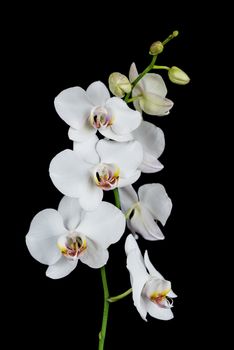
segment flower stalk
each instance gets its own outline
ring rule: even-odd
[[[99,345],[98,350],[103,350],[105,341],[107,324],[108,320],[109,310],[109,303],[111,298],[109,298],[109,292],[106,275],[106,270],[104,265],[101,269],[101,275],[103,288],[104,296],[104,303],[103,312],[102,325],[101,330],[99,334]],[[120,209],[121,207],[119,195],[118,188],[117,188],[113,190],[115,199],[115,203],[116,207]]]
[[[166,68],[158,68],[161,66],[155,66],[155,64],[157,57],[160,52],[159,52],[155,55],[154,55],[151,62],[145,69],[132,83],[132,88],[130,92],[125,95],[124,101],[128,103],[129,102],[130,102],[129,98],[132,92],[132,91],[139,81],[149,72],[153,69],[161,69],[166,69],[168,70],[170,68],[163,66]],[[177,31],[172,31],[174,32],[170,35],[162,42],[162,46],[164,46],[173,39],[179,35],[179,32]]]
[[[98,350],[103,350],[105,341],[107,324],[108,320],[109,310],[109,301],[108,303],[109,293],[108,286],[107,282],[105,266],[104,265],[101,269],[101,275],[103,288],[104,296],[104,303],[103,314],[102,325],[101,330],[99,334],[99,345]]]
[[[152,69],[155,64],[157,57],[157,55],[156,55],[154,56],[153,57],[151,63],[147,66],[145,70],[140,74],[139,75],[133,82],[132,85],[132,90],[125,96],[124,101],[128,103],[129,102],[129,98],[133,89],[140,80]]]
[[[132,293],[132,288],[129,289],[123,293],[113,297],[110,297],[108,300],[108,302],[112,303],[120,300],[124,298],[130,294]]]

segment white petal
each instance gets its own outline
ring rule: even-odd
[[[119,188],[119,195],[121,204],[121,208],[125,214],[135,203],[139,202],[138,201],[138,197],[136,192],[132,186],[130,185],[128,186],[123,188]]]
[[[164,278],[155,268],[151,262],[148,255],[148,251],[146,250],[144,255],[144,259],[145,265],[147,269],[148,270],[150,275],[159,279],[163,279],[164,281]]]
[[[178,296],[171,290],[167,295],[171,298],[175,298]]]
[[[125,143],[120,143],[112,141],[106,140],[100,140],[97,145],[97,151],[101,159],[101,163],[112,163],[117,165],[120,169],[120,177],[127,177],[133,175],[135,171],[141,163],[143,158],[143,151],[142,147],[140,143],[136,141],[132,141]]]
[[[26,243],[30,253],[35,259],[44,264],[53,264],[61,257],[61,253],[57,246],[57,240],[60,235],[64,235],[67,231],[63,224],[63,220],[61,216],[56,210],[52,209],[45,209],[37,214],[32,220],[28,234],[26,236]]]
[[[138,73],[135,63],[133,62],[130,67],[129,74],[129,79],[131,83],[137,78],[139,74]],[[137,85],[137,86],[142,87],[143,87],[142,84],[142,80],[140,80],[138,84]]]
[[[97,208],[100,204],[102,200],[103,196],[103,190],[96,185],[91,177],[90,177],[88,181],[84,183],[81,189],[80,196],[79,198],[81,207],[85,210],[93,210]]]
[[[133,101],[134,108],[142,114],[142,108],[140,106],[139,100],[134,100],[136,101]],[[136,86],[133,90],[132,95],[133,97],[138,96],[141,94],[141,91],[138,90]]]
[[[51,237],[46,239],[40,239],[38,236],[34,237],[30,235],[26,237],[26,244],[29,251],[32,257],[36,260],[43,264],[49,265],[50,264],[54,264],[61,257],[61,253],[58,247],[57,246],[57,240],[55,237]]]
[[[158,293],[162,293],[166,291],[171,290],[171,282],[163,279],[159,279],[156,277],[151,277],[146,283],[144,287],[143,294],[149,298],[147,299],[150,299],[153,293],[157,292]]]
[[[96,164],[99,163],[99,157],[97,153],[96,148],[97,143],[99,140],[97,136],[95,134],[94,136],[83,142],[75,142],[73,143],[73,147],[74,151],[78,153],[81,158],[85,161],[92,164]]]
[[[46,272],[46,276],[53,279],[59,279],[64,277],[71,273],[76,267],[78,262],[78,260],[71,260],[66,258],[62,256],[57,263],[54,264],[49,266]]]
[[[132,288],[132,293],[134,304],[143,319],[146,321],[146,316],[147,312],[144,306],[145,305],[142,299],[142,295],[141,294],[145,284],[148,280],[149,276],[146,271],[140,251],[136,242],[132,235],[129,235],[126,240],[125,246],[125,250],[127,254],[127,268],[130,272]]]
[[[139,97],[143,95],[143,91],[141,87],[139,86],[140,82],[133,88],[132,93],[132,97],[134,97],[138,96]],[[139,98],[134,101],[133,100],[133,104],[136,110],[140,112],[142,115],[142,109],[139,102]]]
[[[164,226],[171,212],[172,207],[172,203],[166,192],[164,187],[160,184],[147,184],[142,186],[141,186],[138,191],[139,198],[141,203],[143,203],[145,207],[147,207],[157,221],[158,219]]]
[[[58,211],[61,215],[63,219],[64,227],[65,225],[66,229],[70,231],[75,229],[78,225],[79,224],[82,212],[82,208],[81,207],[78,199],[65,196],[64,196],[60,202],[59,204]]]
[[[113,124],[111,127],[113,131],[117,134],[123,135],[131,133],[134,130],[139,126],[142,120],[142,117],[140,113],[128,107],[127,103],[125,102],[121,99],[117,97],[112,97],[106,102],[106,106],[110,112],[114,120]]]
[[[149,92],[153,93],[160,96],[164,98],[165,97],[167,93],[167,89],[165,83],[163,79],[160,75],[153,73],[147,73],[141,80],[141,82],[143,86],[143,90],[148,93]]]
[[[154,173],[162,170],[164,167],[156,157],[144,151],[143,160],[139,168],[143,173]]]
[[[93,106],[88,97],[86,93],[82,88],[78,87],[73,87],[62,91],[55,99],[55,108],[60,117],[64,120],[67,124],[76,129],[80,129],[85,123],[90,114],[90,112]]]
[[[130,82],[133,82],[138,76],[138,72],[135,63],[132,63],[131,67],[130,65],[129,78]],[[143,87],[141,80],[140,80],[137,85],[133,88],[132,93],[132,97],[138,96],[142,94],[143,90],[142,91]],[[141,108],[138,100],[135,100],[133,103],[134,106],[137,111],[142,112],[142,110]]]
[[[148,313],[153,317],[157,319],[164,320],[169,320],[173,318],[174,317],[172,312],[170,308],[164,308],[159,306],[150,300],[146,298],[144,298],[145,303],[147,310]]]
[[[141,253],[138,245],[136,240],[135,239],[132,234],[129,234],[126,239],[125,242],[125,252],[127,256],[133,251],[137,251],[136,252],[139,256],[140,257],[141,257]],[[143,264],[144,266],[143,258],[141,258]]]
[[[101,202],[97,209],[85,213],[82,221],[78,227],[77,230],[92,240],[104,249],[108,248],[111,244],[115,243],[120,239],[124,232],[126,223],[125,217],[121,211],[113,205],[107,202]]]
[[[155,268],[151,262],[148,255],[148,251],[146,249],[144,256],[144,262],[147,269],[149,273],[152,277],[155,277],[159,279],[163,279],[164,281],[164,278]],[[171,298],[176,298],[177,296],[171,289],[170,291],[167,295]]]
[[[97,130],[91,126],[88,120],[88,118],[85,123],[81,126],[79,130],[70,127],[68,131],[68,136],[70,140],[78,142],[82,142],[88,140],[88,139],[93,137],[96,134]]]
[[[87,239],[87,248],[83,255],[81,255],[80,260],[87,265],[92,268],[100,268],[106,264],[108,260],[109,256],[108,250],[104,248],[92,240],[91,239]]]
[[[154,219],[151,213],[142,205],[138,205],[134,210],[133,215],[130,220],[131,227],[133,231],[139,233],[144,239],[153,241],[157,240],[161,240],[165,238],[161,231]]]
[[[120,188],[128,186],[136,182],[139,178],[141,174],[141,172],[142,171],[139,170],[135,171],[132,175],[125,178],[120,178],[118,184],[118,188]]]
[[[154,124],[144,121],[141,124],[137,129],[133,131],[133,136],[135,140],[139,141],[142,145],[144,152],[144,153],[148,153],[153,156],[157,158],[163,153],[165,146],[165,139],[163,131],[159,128],[154,125]]]
[[[111,128],[111,125],[110,127],[104,128],[100,128],[99,131],[103,136],[109,139],[114,140],[120,142],[124,142],[133,140],[133,136],[130,132],[130,134],[121,135],[117,135]]]
[[[104,84],[100,81],[96,81],[90,85],[89,86],[86,91],[90,99],[95,106],[103,106],[108,98],[110,98],[110,94],[108,90]]]
[[[139,99],[139,103],[141,108],[146,114],[160,116],[164,116],[168,114],[170,110],[173,106],[173,102],[171,100],[162,97],[153,93],[148,92],[144,92],[144,93],[143,97]]]
[[[89,181],[90,173],[90,164],[83,161],[81,157],[75,152],[67,149],[61,152],[54,157],[51,162],[49,170],[52,181],[59,191],[68,196],[77,198],[81,194],[84,184]]]

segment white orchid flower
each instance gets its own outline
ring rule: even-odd
[[[139,112],[131,109],[128,106],[121,98],[115,97],[111,98],[108,90],[102,82],[96,81],[89,86],[86,91],[79,87],[73,87],[62,91],[55,99],[55,108],[60,117],[71,127],[69,130],[69,138],[74,141],[81,142],[93,136],[98,131],[105,137],[118,141],[128,141],[132,139],[131,132],[137,128],[140,125],[142,118]]]
[[[146,317],[148,312],[153,317],[162,320],[169,320],[173,318],[173,314],[171,310],[173,303],[172,298],[178,297],[171,289],[171,282],[167,281],[163,277],[154,267],[150,261],[147,250],[145,251],[144,260],[142,256],[136,241],[130,233],[127,238],[125,244],[125,249],[127,257],[127,268],[130,273],[130,277],[132,288],[132,293],[134,304],[143,320],[147,321]]]
[[[164,226],[171,212],[172,207],[172,203],[166,192],[164,187],[158,183],[154,183],[152,184],[146,184],[140,187],[137,194],[131,185],[120,189],[119,191],[121,207],[127,218],[127,225],[133,234],[138,233],[145,239],[152,241],[164,239],[164,236],[159,227],[156,221],[160,221]]]
[[[107,262],[109,254],[107,248],[112,244],[117,242],[121,237],[125,229],[125,220],[124,216],[120,210],[110,203],[102,202],[96,210],[89,212],[84,212],[81,207],[78,199],[63,197],[59,205],[58,210],[50,209],[46,209],[38,213],[33,219],[28,233],[26,237],[26,243],[30,253],[37,260],[43,264],[49,265],[46,274],[49,278],[56,279],[64,277],[74,270],[80,260],[84,263],[93,268],[99,268],[105,265]]]
[[[119,187],[123,187],[133,183],[139,178],[141,173],[138,168],[142,161],[143,157],[143,152],[141,144],[136,141],[132,141],[124,143],[120,143],[108,140],[99,140],[96,136],[83,143],[74,143],[74,150],[65,150],[56,155],[52,160],[50,164],[50,176],[55,186],[65,195],[80,199],[81,206],[86,210],[93,210],[99,205],[103,197],[103,190],[110,190]]]
[[[134,139],[140,142],[143,148],[143,160],[139,168],[142,172],[147,173],[154,173],[159,171],[163,169],[163,165],[161,163],[158,159],[163,152],[165,147],[165,139],[164,134],[162,130],[151,123],[143,121],[137,129],[132,132]]]
[[[137,84],[133,89],[132,94],[133,97],[139,96],[139,98],[133,102],[136,109],[141,112],[143,111],[147,114],[151,115],[162,116],[169,114],[169,110],[173,107],[173,102],[165,97],[167,93],[167,89],[165,84],[161,76],[157,74],[153,73],[147,73]],[[129,77],[131,83],[139,76],[136,66],[133,62],[130,68]]]

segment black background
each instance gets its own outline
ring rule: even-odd
[[[12,194],[11,204],[15,211],[10,223],[13,239],[14,259],[10,268],[10,309],[9,328],[14,334],[20,326],[24,329],[16,336],[19,344],[26,344],[28,335],[40,346],[67,346],[77,348],[97,349],[98,337],[102,315],[102,289],[100,272],[80,263],[77,269],[66,278],[54,281],[45,276],[46,266],[41,265],[30,256],[25,245],[25,237],[34,214],[45,208],[56,208],[62,196],[54,187],[49,177],[48,166],[54,155],[66,148],[71,148],[72,144],[67,137],[68,126],[59,118],[54,109],[53,102],[56,95],[64,89],[76,85],[86,88],[96,79],[106,83],[110,72],[117,71],[127,75],[130,64],[134,61],[141,72],[152,58],[147,54],[151,43],[156,40],[163,40],[175,29],[181,34],[168,45],[158,59],[158,64],[180,67],[190,75],[191,83],[186,86],[176,86],[168,80],[166,72],[162,71],[168,90],[168,96],[175,104],[170,114],[163,118],[146,116],[146,120],[151,121],[164,130],[166,141],[166,148],[160,160],[165,166],[161,172],[150,175],[144,174],[134,186],[138,188],[142,183],[159,182],[164,185],[173,202],[173,211],[163,231],[167,239],[161,242],[149,242],[138,240],[142,250],[148,249],[151,260],[165,278],[172,281],[173,291],[178,294],[173,311],[176,318],[167,322],[156,320],[149,316],[147,324],[142,320],[132,303],[131,296],[117,303],[111,305],[105,349],[128,349],[127,342],[134,349],[179,346],[200,343],[203,318],[200,314],[200,305],[197,289],[202,249],[196,238],[200,228],[198,219],[200,202],[198,192],[201,165],[197,166],[202,135],[197,122],[197,89],[200,71],[200,59],[196,52],[201,40],[192,9],[184,8],[186,15],[174,9],[145,3],[133,9],[120,2],[116,8],[86,8],[61,7],[55,11],[40,7],[22,9],[18,17],[16,8],[11,22],[13,29],[7,42],[9,57],[8,61],[14,102],[9,105],[12,114],[9,129],[12,144],[10,150],[12,157],[9,162]],[[110,257],[107,267],[108,282],[111,295],[119,294],[130,287],[123,246],[125,238],[109,249]],[[112,200],[110,193],[107,199]]]

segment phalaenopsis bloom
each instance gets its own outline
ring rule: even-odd
[[[63,90],[55,99],[55,108],[58,114],[69,127],[68,136],[71,141],[71,147],[61,151],[50,160],[49,175],[54,185],[61,193],[61,200],[57,209],[45,209],[36,214],[32,221],[26,237],[26,244],[31,255],[41,263],[47,265],[46,276],[53,279],[63,278],[71,273],[82,262],[92,268],[101,270],[104,295],[104,307],[102,327],[99,336],[99,350],[104,349],[107,322],[110,303],[117,302],[131,293],[133,303],[143,320],[147,321],[147,314],[159,320],[169,320],[173,318],[173,299],[177,296],[172,290],[171,283],[162,276],[152,264],[146,250],[143,257],[140,248],[142,240],[146,240],[150,244],[155,244],[155,249],[162,243],[156,242],[164,239],[165,225],[171,213],[172,201],[164,186],[157,182],[157,172],[165,168],[159,159],[165,148],[165,138],[163,130],[157,126],[157,118],[166,118],[173,110],[173,103],[162,76],[154,72],[158,70],[167,70],[170,81],[179,85],[186,85],[189,81],[188,75],[176,66],[171,67],[155,65],[156,60],[168,42],[179,34],[176,30],[163,42],[157,41],[150,46],[151,63],[144,69],[132,62],[127,75],[117,72],[111,73],[108,80],[109,88],[101,81],[90,82],[86,90],[79,86],[74,86]],[[125,249],[127,260],[127,269],[130,274],[130,280],[125,292],[116,296],[110,296],[108,291],[105,266],[109,257],[109,246],[117,243],[126,234],[126,238],[119,243],[119,249]],[[103,200],[105,191],[113,191],[115,204]],[[154,183],[147,183],[147,175],[154,173],[155,179]],[[150,121],[143,120],[147,114]],[[137,183],[141,176],[141,184]]]

